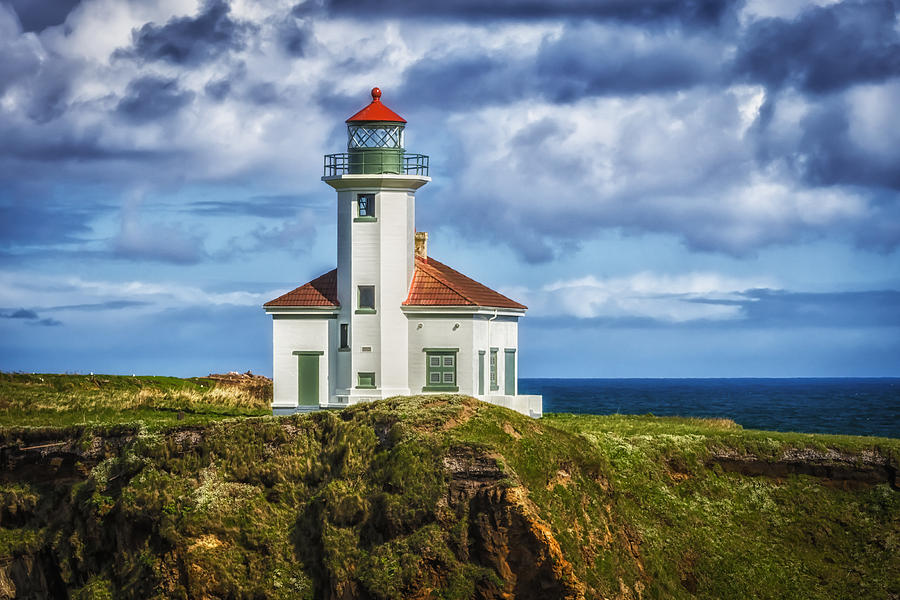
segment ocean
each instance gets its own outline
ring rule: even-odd
[[[602,414],[651,414],[661,416],[726,417],[747,428],[768,430],[879,436],[900,438],[900,378],[741,378],[711,379],[519,379],[519,394],[543,394],[543,412]]]

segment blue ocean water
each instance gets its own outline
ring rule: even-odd
[[[882,436],[900,438],[900,378],[817,378],[771,379],[519,379],[519,394],[543,394],[543,412],[558,412],[600,414],[651,414],[663,416],[728,417],[746,428],[786,431]]]

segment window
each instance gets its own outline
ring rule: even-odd
[[[442,349],[426,348],[426,377],[424,391],[458,391],[457,374],[457,349]]]
[[[396,125],[364,126],[348,125],[349,143],[350,148],[402,148],[404,141],[404,127]]]
[[[375,194],[358,194],[357,197],[358,218],[363,219],[375,219]]]
[[[490,390],[495,391],[499,389],[497,375],[497,370],[498,348],[491,348],[490,353]]]
[[[362,286],[358,286],[358,308],[357,313],[375,313],[375,286],[367,285]]]
[[[349,324],[340,324],[340,339],[339,350],[349,350]]]
[[[375,372],[358,372],[358,378],[357,389],[375,389]]]
[[[485,351],[481,350],[478,353],[479,357],[478,368],[478,394],[483,396],[484,392]]]

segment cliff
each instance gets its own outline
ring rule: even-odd
[[[394,398],[338,411],[291,417],[253,417],[149,429],[135,424],[46,428],[8,427],[0,430],[0,597],[143,598],[783,598],[900,598],[900,505],[897,440],[745,431],[729,421],[554,415],[538,421],[463,396]]]

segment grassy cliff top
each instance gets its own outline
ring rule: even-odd
[[[0,554],[14,562],[28,559],[72,597],[497,598],[509,595],[520,598],[890,598],[900,594],[900,498],[897,488],[898,440],[747,431],[728,421],[644,417],[549,415],[539,421],[465,397],[429,395],[397,398],[304,416],[235,419],[110,433],[114,426],[77,428],[78,440],[64,440],[65,429],[6,429],[4,477],[0,493]],[[22,442],[15,435],[37,436],[43,430],[47,439]]]
[[[224,418],[270,414],[271,383],[258,379],[230,382],[207,378],[183,378],[152,376],[136,376],[0,373],[0,428],[23,426],[61,427],[77,425],[108,425],[139,422],[151,430],[175,424],[202,423]]]

